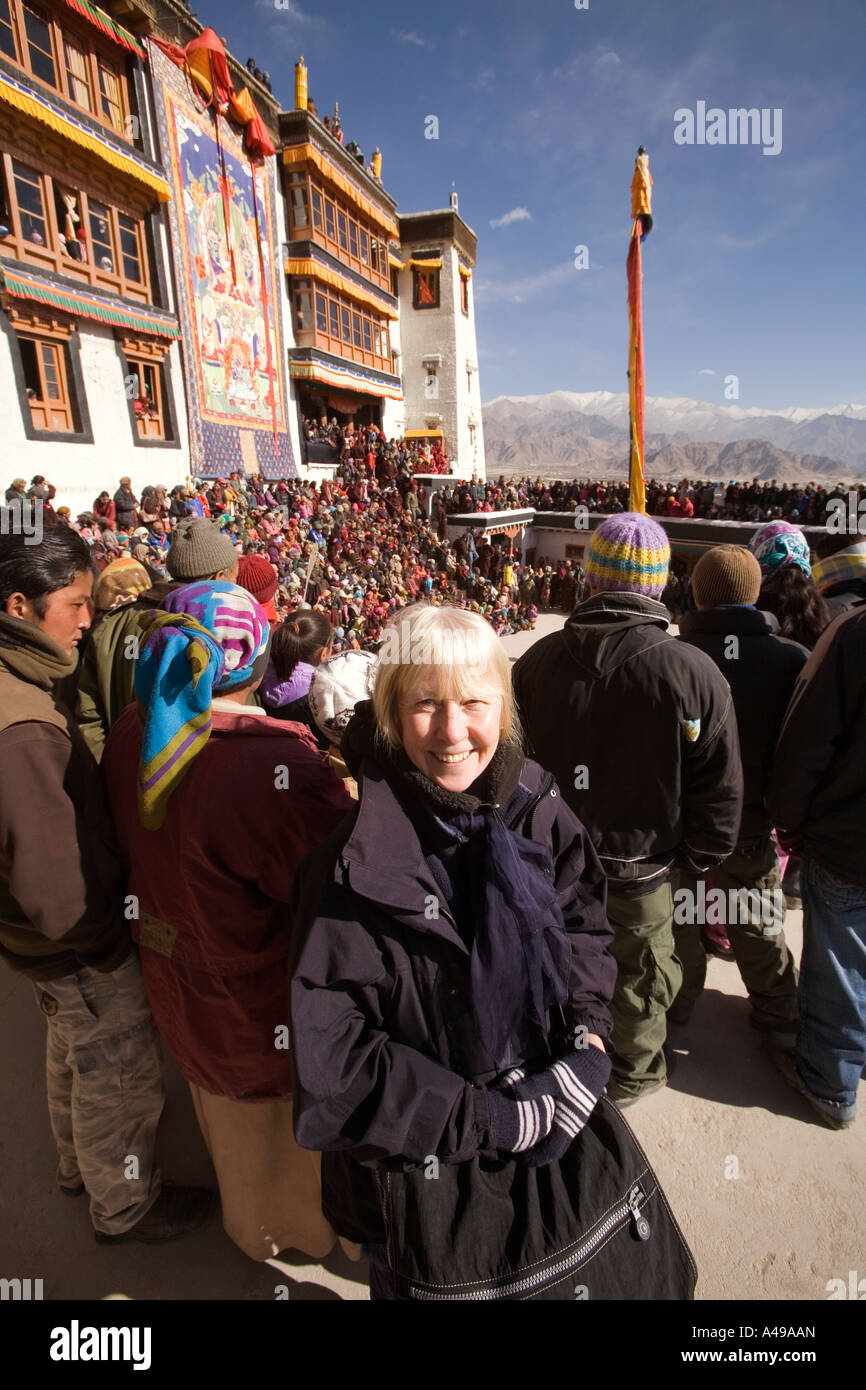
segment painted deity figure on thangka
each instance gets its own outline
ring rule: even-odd
[[[274,271],[268,241],[269,217],[265,172],[233,157],[225,144],[222,149],[190,113],[171,101],[177,164],[183,188],[182,210],[185,227],[186,260],[191,302],[197,331],[203,418],[270,423],[273,394],[267,369],[279,360],[278,332],[272,317]],[[280,415],[283,404],[278,397],[276,407]],[[266,282],[262,286],[262,263]]]

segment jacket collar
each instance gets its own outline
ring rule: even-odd
[[[362,896],[387,909],[401,920],[446,939],[468,955],[468,950],[450,917],[441,905],[441,891],[426,863],[415,825],[378,765],[365,759],[359,810],[352,830],[342,850],[339,867],[348,873],[350,887]],[[437,916],[425,916],[425,909],[432,897],[439,906]]]
[[[670,613],[662,601],[643,595],[614,591],[606,591],[597,594],[577,605],[569,618],[568,622],[607,624],[616,619],[623,620],[641,618],[648,622],[653,622],[667,628],[670,622]]]
[[[778,635],[779,625],[775,615],[770,612],[736,605],[728,606],[719,605],[693,610],[684,615],[680,621],[680,631],[682,635],[705,633],[760,635]]]

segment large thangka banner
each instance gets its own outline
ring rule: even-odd
[[[281,379],[281,341],[273,310],[275,273],[272,255],[273,241],[269,201],[264,170],[253,170],[246,158],[237,159],[223,142],[224,182],[219,149],[212,133],[212,116],[199,114],[173,96],[166,101],[176,188],[182,191],[177,207],[183,268],[196,336],[194,355],[202,420],[270,430],[272,426],[271,382],[268,376],[268,350],[260,268],[264,266],[268,326],[277,430],[281,434],[286,428]],[[262,243],[260,259],[256,219],[257,204]],[[226,201],[230,215],[226,226]]]

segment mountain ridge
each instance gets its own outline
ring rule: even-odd
[[[675,470],[684,462],[707,478],[730,479],[729,467],[736,461],[739,475],[803,483],[811,477],[851,482],[866,477],[866,406],[848,402],[832,408],[790,407],[774,412],[757,407],[718,406],[685,398],[646,398],[646,472]],[[628,399],[626,393],[557,391],[537,396],[495,398],[482,406],[488,472],[551,472],[558,476],[604,471],[606,477],[627,475]]]

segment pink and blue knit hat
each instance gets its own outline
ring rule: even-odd
[[[802,529],[786,521],[774,521],[764,525],[755,532],[748,543],[748,547],[758,560],[764,579],[783,566],[794,565],[800,568],[807,577],[811,577],[810,548]]]
[[[174,590],[165,601],[163,610],[143,613],[139,621],[140,652],[135,667],[135,694],[144,727],[138,789],[139,817],[145,828],[158,829],[164,822],[168,800],[211,735],[213,697],[249,685],[265,673],[271,632],[266,613],[247,591],[228,582],[199,581]]]
[[[587,583],[597,590],[640,594],[650,597],[659,598],[667,582],[671,548],[665,530],[649,517],[639,513],[623,513],[608,518],[593,532],[585,570]]]

